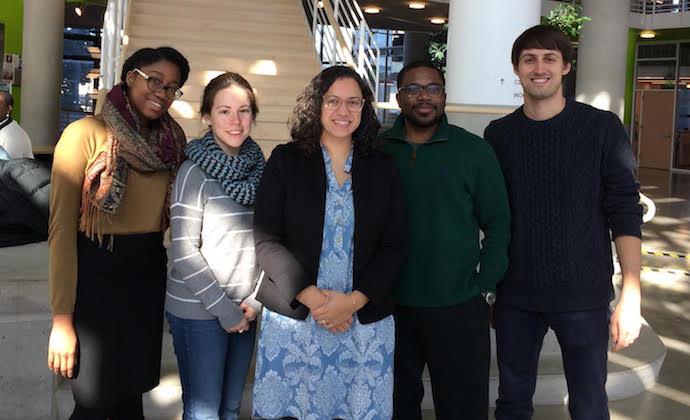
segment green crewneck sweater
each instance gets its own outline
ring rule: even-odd
[[[416,307],[442,307],[464,302],[486,291],[495,291],[497,283],[502,279],[508,264],[508,246],[510,238],[510,214],[504,179],[499,164],[489,144],[479,137],[448,123],[444,116],[432,138],[415,149],[405,139],[403,117],[399,116],[393,127],[379,134],[386,150],[397,162],[405,188],[406,208],[408,223],[408,254],[401,278],[395,293],[396,303]],[[479,229],[486,235],[480,248]]]

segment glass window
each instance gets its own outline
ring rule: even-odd
[[[77,56],[81,57],[90,58],[90,54],[87,48],[95,46],[96,42],[92,40],[68,39],[64,39],[63,50],[63,56]]]
[[[638,45],[638,59],[665,58],[675,58],[676,54],[676,44],[653,44],[651,45]]]
[[[63,59],[63,79],[61,87],[61,107],[63,110],[76,111],[91,111],[91,105],[89,95],[92,87],[92,80],[88,77],[93,68],[94,62],[90,61],[67,59]]]
[[[671,89],[675,88],[675,70],[676,64],[675,60],[661,60],[657,61],[640,61],[637,65],[637,70],[636,89]]]
[[[100,60],[92,58],[89,47],[100,47],[100,29],[94,28],[75,28],[67,27],[64,32],[63,45],[63,70],[61,86],[61,95],[60,99],[61,109],[59,120],[59,132],[61,133],[68,124],[85,116],[93,114],[95,103],[95,93],[97,92]]]

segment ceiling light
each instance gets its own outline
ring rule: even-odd
[[[76,6],[74,9],[76,15],[78,16],[82,16],[83,12],[82,8],[80,6]]]
[[[437,17],[433,18],[431,18],[430,21],[433,24],[445,24],[446,22],[447,21],[443,18]]]
[[[409,8],[420,10],[418,9],[423,9],[426,7],[425,3],[421,2],[416,2],[416,1],[414,2],[410,2],[409,4]]]
[[[651,30],[644,30],[640,32],[639,36],[642,38],[646,39],[650,39],[655,38],[656,34],[655,31]]]
[[[374,6],[364,7],[364,12],[370,14],[376,14],[380,13],[381,9],[377,7]]]

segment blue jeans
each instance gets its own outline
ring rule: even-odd
[[[497,355],[499,371],[499,396],[496,404],[495,419],[500,420],[527,420],[532,418],[533,411],[532,398],[535,390],[538,360],[544,336],[549,328],[553,329],[560,345],[569,397],[568,402],[569,411],[573,420],[609,420],[608,402],[605,387],[607,376],[607,356],[609,333],[609,308],[567,312],[535,312],[503,304],[497,304],[494,313]]]
[[[254,348],[256,329],[256,322],[252,323],[250,329],[243,333],[227,333],[217,320],[205,320],[183,319],[166,312],[179,369],[183,392],[184,420],[218,419],[227,420],[238,419],[243,390]]]

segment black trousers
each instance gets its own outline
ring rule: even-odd
[[[143,413],[142,396],[138,395],[125,400],[114,406],[103,408],[87,408],[75,403],[75,408],[69,420],[140,420],[144,419]]]
[[[609,420],[609,414],[605,386],[607,375],[607,355],[609,332],[609,308],[580,311],[545,313],[525,310],[511,306],[498,304],[495,309],[496,343],[500,382],[495,416],[496,420],[528,420],[532,418],[533,410],[532,399],[535,389],[539,356],[544,336],[549,328],[553,329],[560,345],[569,397],[568,402],[569,411],[573,420]]]
[[[394,420],[421,419],[421,403],[424,393],[421,377],[426,363],[429,370],[436,417],[440,420],[486,420],[488,416],[488,394],[490,351],[489,328],[489,308],[482,297],[478,296],[466,302],[449,307],[427,308],[396,306],[394,314],[396,326],[394,389]]]

